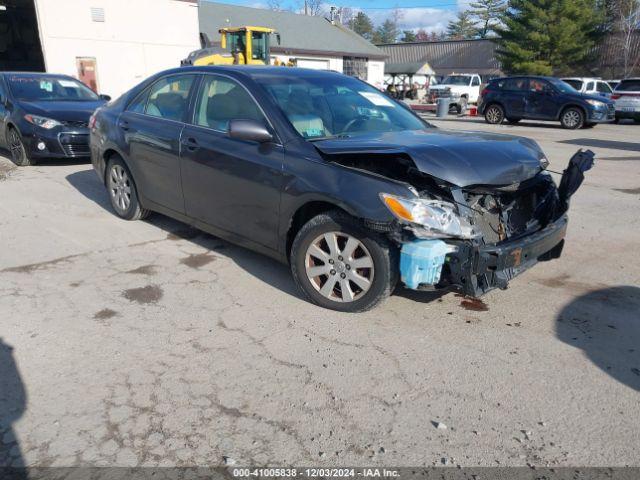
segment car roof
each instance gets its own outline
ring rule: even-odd
[[[192,72],[196,73],[200,72],[223,73],[231,73],[252,78],[264,76],[274,76],[296,78],[326,76],[326,77],[339,76],[344,74],[329,70],[321,70],[293,67],[258,65],[232,65],[228,66],[190,66],[180,67],[163,72],[163,74],[178,72]]]
[[[590,81],[605,81],[601,79],[603,78],[591,77],[561,77],[561,80],[571,80]]]

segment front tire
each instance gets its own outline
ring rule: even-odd
[[[140,205],[136,186],[132,176],[128,168],[122,159],[118,156],[112,156],[108,163],[106,170],[106,183],[112,207],[118,216],[124,219],[133,221],[143,219],[150,213]]]
[[[28,166],[35,165],[35,161],[31,159],[25,147],[21,137],[17,129],[13,127],[9,127],[7,134],[8,140],[8,144],[12,161],[18,166]]]
[[[486,108],[485,115],[485,121],[490,124],[501,124],[505,117],[504,109],[500,105],[496,104],[493,104]]]
[[[560,117],[560,122],[563,128],[572,130],[581,128],[584,124],[585,120],[585,116],[583,111],[576,107],[570,107],[565,109],[562,113]]]
[[[389,296],[397,283],[398,275],[398,250],[384,237],[368,230],[355,219],[340,211],[330,211],[313,218],[300,229],[293,242],[290,258],[291,268],[294,279],[299,288],[308,300],[322,307],[343,312],[362,312],[373,308]]]

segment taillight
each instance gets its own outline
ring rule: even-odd
[[[489,93],[489,89],[487,88],[486,88],[482,90],[481,95],[482,96],[484,97],[485,96]]]
[[[612,100],[616,100],[620,98],[622,96],[619,94],[613,94],[611,97]]]
[[[89,120],[88,126],[91,131],[95,126],[96,122],[96,118],[95,114],[92,114]]]

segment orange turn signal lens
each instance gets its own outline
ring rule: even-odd
[[[397,199],[391,196],[385,195],[383,193],[382,197],[386,205],[397,217],[408,221],[413,223],[413,217],[410,211]]]

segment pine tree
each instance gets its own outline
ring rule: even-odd
[[[383,22],[383,24],[378,27],[374,33],[373,38],[373,43],[377,44],[388,43],[395,43],[399,34],[398,30],[397,23],[394,19],[389,18]]]
[[[356,33],[357,33],[364,38],[370,41],[372,40],[374,31],[374,27],[373,23],[366,13],[359,11],[353,18],[349,23],[349,27]]]
[[[602,20],[601,11],[594,0],[511,0],[509,6],[502,17],[503,26],[495,28],[499,36],[497,53],[504,70],[513,73],[536,74],[546,75],[567,73],[586,60],[595,43]]]
[[[476,32],[478,37],[485,38],[491,34],[500,23],[500,18],[504,13],[507,7],[505,0],[477,0],[469,4],[471,20],[476,24]]]
[[[410,30],[404,30],[403,32],[403,36],[401,40],[401,42],[407,43],[410,42],[416,42],[417,38],[416,33]]]
[[[476,30],[469,11],[459,11],[455,20],[449,22],[447,29],[447,34],[448,38],[457,40],[473,38],[476,34]]]

